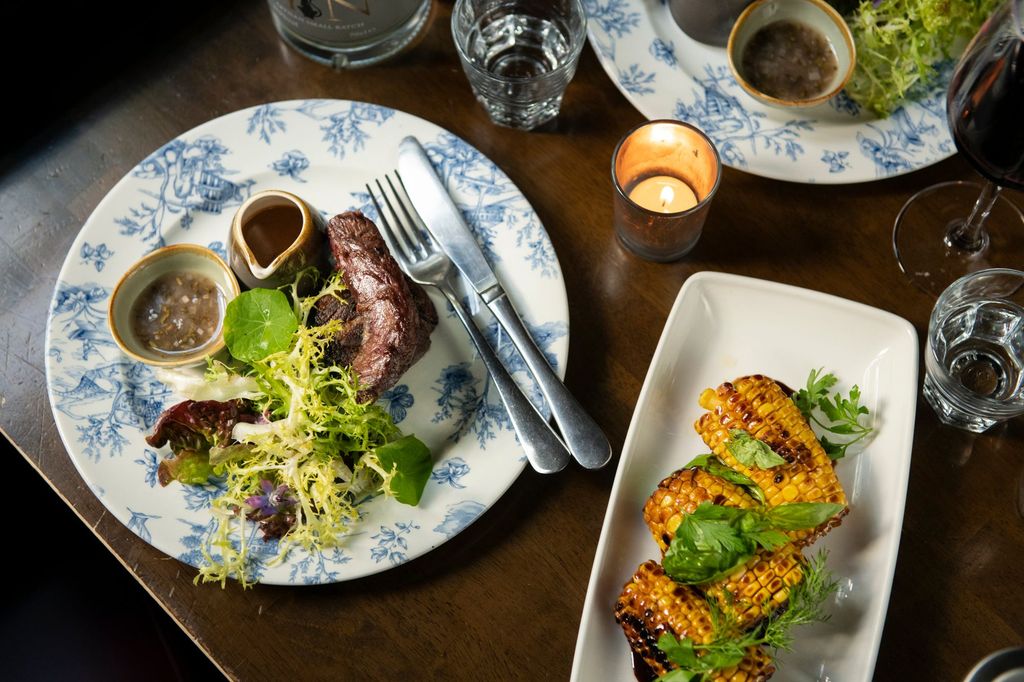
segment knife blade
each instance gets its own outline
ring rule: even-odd
[[[584,467],[594,469],[604,466],[612,457],[611,445],[599,426],[586,412],[553,371],[537,347],[487,261],[476,239],[436,173],[426,153],[417,138],[409,135],[400,142],[398,167],[409,198],[432,235],[494,315],[522,357],[546,401],[553,417],[571,454]]]
[[[408,136],[401,141],[399,153],[399,171],[411,200],[431,233],[485,303],[504,292],[472,233],[461,217],[459,210],[436,174],[430,161],[416,137]]]

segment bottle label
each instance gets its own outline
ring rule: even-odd
[[[271,10],[280,22],[292,33],[309,41],[325,46],[350,47],[373,42],[402,27],[427,0],[268,0]]]

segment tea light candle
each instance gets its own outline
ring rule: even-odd
[[[711,201],[717,189],[721,174],[720,158],[714,144],[697,128],[687,123],[673,120],[656,120],[638,126],[625,135],[616,147],[612,162],[612,179],[615,190],[614,225],[619,240],[630,250],[644,258],[657,261],[676,260],[690,251],[699,240]]]
[[[660,175],[645,179],[636,184],[629,192],[629,197],[632,201],[645,208],[662,213],[675,213],[689,209],[697,205],[698,201],[694,192],[685,182],[675,177],[664,175]]]

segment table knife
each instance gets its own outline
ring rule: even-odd
[[[585,468],[596,469],[604,466],[611,459],[612,451],[607,437],[555,374],[533,341],[493,271],[486,261],[478,243],[439,178],[417,138],[408,135],[400,144],[398,168],[408,194],[415,208],[434,237],[497,319],[524,360],[547,403],[554,419],[571,454]]]

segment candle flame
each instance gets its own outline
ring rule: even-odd
[[[675,194],[673,190],[670,186],[664,186],[661,191],[660,195],[660,199],[662,207],[666,206],[672,202]]]

